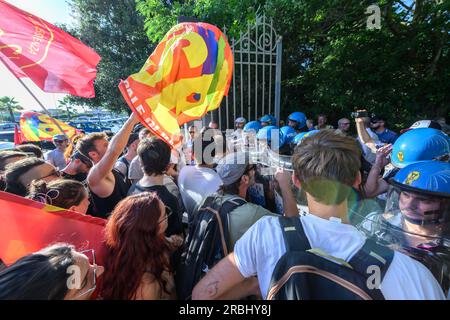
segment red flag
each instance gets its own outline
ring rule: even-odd
[[[21,145],[22,143],[22,138],[21,133],[19,129],[19,125],[16,124],[14,130],[14,143],[17,147],[17,145]]]
[[[13,264],[16,260],[26,255],[37,251],[51,244],[58,242],[66,242],[75,246],[77,250],[95,249],[97,264],[102,265],[103,261],[103,232],[106,220],[85,215],[51,206],[4,192],[0,192],[0,259],[7,265]]]
[[[87,98],[95,97],[93,82],[96,76],[96,67],[101,58],[97,53],[77,39],[42,19],[19,9],[4,1],[0,0],[0,59],[6,64],[16,77],[28,77],[45,92],[60,93],[66,93]]]

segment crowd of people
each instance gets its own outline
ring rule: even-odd
[[[45,153],[34,145],[22,145],[0,153],[1,190],[37,201],[106,220],[103,267],[95,264],[95,252],[79,252],[71,243],[54,243],[7,266],[0,263],[0,299],[89,299],[95,291],[101,299],[352,299],[445,299],[450,293],[450,141],[446,121],[420,120],[398,134],[387,128],[386,118],[359,109],[351,118],[339,119],[337,129],[327,123],[327,115],[319,114],[317,125],[301,111],[291,113],[284,123],[270,114],[249,122],[243,117],[235,118],[235,128],[222,132],[213,120],[207,127],[189,126],[179,148],[173,148],[140,124],[134,113],[111,139],[103,133],[92,133],[69,140],[65,135],[54,135],[55,149]],[[74,265],[81,269],[82,280],[77,288],[67,287],[67,268]],[[380,273],[373,287],[367,285],[372,265],[380,269]],[[286,167],[267,160],[268,153],[288,159]]]

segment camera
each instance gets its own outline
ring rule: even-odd
[[[365,111],[356,111],[351,113],[351,117],[356,119],[357,118],[369,117],[371,118],[375,117],[375,114],[371,113],[370,115],[369,112]]]

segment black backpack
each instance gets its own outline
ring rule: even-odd
[[[229,213],[238,207],[246,203],[244,199],[237,197],[231,198],[225,201],[222,195],[214,194],[206,198],[193,216],[192,223],[189,224],[188,234],[185,241],[183,250],[180,261],[177,266],[175,276],[178,299],[190,299],[194,287],[200,280],[211,268],[231,251],[228,224],[229,226]]]
[[[385,300],[378,286],[381,282],[393,258],[394,252],[387,247],[381,246],[372,240],[367,239],[363,247],[348,262],[331,256],[317,249],[311,249],[299,217],[288,218],[279,217],[287,252],[279,259],[273,272],[269,289],[266,300],[373,300]]]

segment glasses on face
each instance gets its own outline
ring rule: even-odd
[[[41,177],[38,179],[35,180],[42,180],[49,177],[54,176],[59,178],[60,176],[61,178],[61,172],[55,169],[56,170],[52,170],[48,175]]]
[[[195,134],[195,132],[193,131],[189,131],[189,134]]]
[[[54,142],[58,144],[61,144],[68,141],[66,140],[55,140]]]
[[[79,252],[84,255],[89,259],[89,263],[93,265],[94,266],[93,270],[93,274],[92,287],[91,287],[85,291],[84,291],[76,296],[75,299],[79,298],[85,295],[92,293],[96,288],[97,268],[98,267],[96,263],[95,252],[93,249],[88,249],[90,250],[86,250]],[[90,267],[85,277],[86,281],[88,281],[90,273]],[[85,281],[84,279],[83,282]]]
[[[165,217],[158,222],[159,224],[163,222],[169,218],[172,214],[172,211],[170,207],[166,206],[165,207]]]

